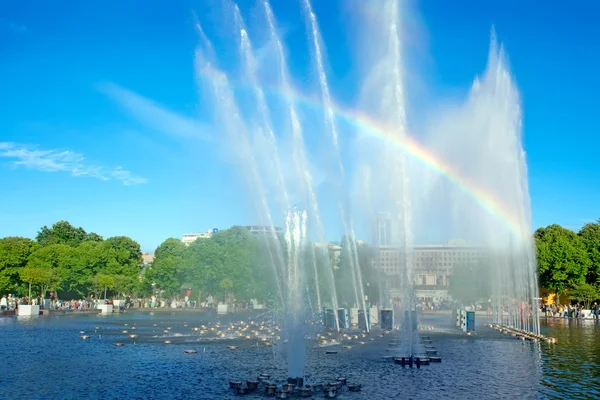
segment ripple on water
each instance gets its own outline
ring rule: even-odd
[[[191,321],[191,316],[130,313],[125,316],[106,317],[82,316],[43,317],[24,321],[13,317],[1,319],[0,353],[9,355],[15,361],[0,374],[0,388],[18,399],[56,398],[67,399],[94,398],[184,398],[222,399],[231,397],[227,382],[231,379],[255,379],[261,372],[276,377],[285,377],[287,371],[272,357],[278,349],[258,345],[257,339],[222,339],[210,341],[191,330],[192,326],[210,323],[215,320],[199,314],[197,321]],[[390,335],[360,345],[357,340],[347,342],[353,347],[332,355],[326,355],[326,348],[314,347],[308,351],[306,371],[314,376],[333,380],[339,376],[347,376],[349,381],[363,383],[363,392],[342,396],[349,399],[375,399],[392,397],[461,399],[466,398],[600,398],[600,346],[598,325],[592,322],[549,320],[543,329],[560,340],[555,346],[513,340],[491,334],[468,338],[447,332],[427,332],[444,361],[418,370],[402,367],[382,358],[387,352]],[[164,345],[165,337],[156,334],[168,326],[182,337],[171,336],[174,345]],[[124,324],[135,325],[138,338],[132,339],[122,333]],[[79,338],[81,330],[89,332],[92,338],[84,341]],[[194,349],[198,352],[194,357],[184,353],[183,349]],[[112,347],[116,341],[127,343],[124,347]],[[232,352],[225,347],[230,344],[240,346]],[[31,386],[32,377],[36,377],[37,385]],[[263,398],[251,395],[245,398]]]

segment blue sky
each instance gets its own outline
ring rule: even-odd
[[[193,22],[194,11],[224,57],[228,57],[225,41],[233,32],[217,0],[153,2],[151,7],[144,1],[90,3],[77,1],[43,2],[8,0],[0,6],[0,236],[34,236],[41,226],[63,219],[105,236],[125,234],[139,241],[145,251],[151,251],[166,237],[180,237],[182,233],[254,223],[252,211],[235,168],[226,162],[210,137],[219,131],[204,118],[205,105],[195,83],[194,51],[198,41]],[[472,81],[485,67],[492,23],[509,55],[511,68],[522,94],[524,117],[524,144],[528,157],[534,228],[556,222],[573,229],[600,217],[600,165],[596,157],[600,139],[597,119],[600,61],[600,34],[594,18],[600,11],[600,3],[589,0],[570,7],[566,2],[466,1],[414,1],[409,8],[407,46],[422,83],[414,105],[440,97],[464,96]],[[314,7],[325,41],[331,92],[338,101],[351,107],[351,92],[359,77],[352,65],[355,39],[351,33],[358,1],[314,0]],[[290,67],[298,82],[312,73],[304,53],[293,50],[306,47],[306,32],[302,9],[296,0],[274,0],[272,5],[290,57]],[[243,15],[259,26],[261,16],[255,1],[239,1]]]

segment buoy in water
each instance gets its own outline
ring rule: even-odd
[[[226,347],[228,348],[226,349],[233,350],[234,350],[238,348],[238,346],[235,346],[231,345]]]
[[[240,386],[236,388],[236,394],[240,395],[244,395],[249,393],[249,389],[246,387]]]
[[[82,340],[86,340],[90,339],[90,336],[86,335],[84,335],[80,337]]]
[[[171,344],[174,342],[170,340],[165,340],[164,343],[167,344]]]
[[[113,346],[117,347],[121,347],[125,345],[124,343],[113,343]]]
[[[135,334],[132,334],[128,335],[130,339],[131,337],[132,339],[137,337],[139,335]]]
[[[189,350],[184,350],[184,353],[187,354],[196,354],[197,352],[198,351],[191,349],[187,349]]]
[[[274,384],[266,384],[265,387],[265,394],[268,395],[273,395],[275,394],[277,390],[277,386]]]
[[[229,384],[231,389],[235,389],[241,386],[242,384],[242,382],[240,381],[231,381],[230,379]]]
[[[359,392],[361,389],[362,385],[360,384],[349,384],[348,386],[348,390],[352,392]]]

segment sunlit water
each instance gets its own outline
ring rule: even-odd
[[[56,316],[22,320],[14,317],[0,318],[0,354],[5,355],[0,375],[0,398],[15,399],[136,399],[223,399],[236,397],[228,390],[228,379],[254,379],[261,373],[269,373],[274,377],[286,377],[286,368],[274,366],[272,348],[261,346],[257,340],[225,339],[209,341],[191,329],[218,319],[214,314],[184,313],[130,313],[116,316]],[[306,373],[331,380],[341,375],[364,385],[361,393],[341,392],[339,399],[421,398],[598,398],[600,394],[600,344],[597,339],[600,326],[592,321],[580,322],[553,320],[543,324],[543,331],[558,338],[558,345],[550,346],[514,340],[480,326],[473,336],[466,336],[450,329],[450,316],[427,316],[422,319],[422,326],[437,326],[427,333],[443,359],[442,363],[416,369],[403,368],[381,358],[392,353],[388,351],[389,335],[366,342],[362,345],[353,340],[351,349],[345,350],[338,346],[339,354],[326,354],[333,346],[320,347],[311,345],[307,353]],[[257,318],[249,316],[219,318],[224,323],[238,319]],[[80,340],[81,330],[92,336],[91,340]],[[138,334],[137,338],[129,339],[123,330]],[[198,354],[185,354],[184,349],[196,349]],[[113,347],[114,342],[124,342],[124,347]],[[226,348],[233,344],[240,346],[233,351]],[[245,398],[262,398],[262,395],[250,395]],[[175,343],[170,345],[163,343],[168,339]]]

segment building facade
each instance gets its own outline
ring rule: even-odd
[[[434,245],[415,245],[408,255],[403,250],[396,246],[387,245],[377,247],[375,265],[383,274],[389,276],[390,289],[393,297],[399,297],[399,289],[405,266],[409,262],[413,262],[414,282],[417,297],[419,301],[438,301],[448,298],[450,281],[454,268],[458,266],[476,265],[481,263],[486,254],[482,248],[471,246],[463,242],[453,241],[446,244]]]
[[[154,261],[154,253],[142,253],[142,263],[145,267],[146,266],[150,264]]]
[[[182,236],[182,241],[185,245],[189,245],[198,239],[207,239],[212,237],[213,233],[214,230],[210,230],[206,232],[188,233],[184,233]]]
[[[283,233],[283,228],[274,226],[254,225],[240,227],[247,229],[252,235],[260,237],[261,236],[268,236]]]
[[[329,262],[331,267],[334,271],[338,271],[340,268],[342,247],[337,244],[329,242],[315,242],[314,245],[315,249],[325,252],[329,258]]]

